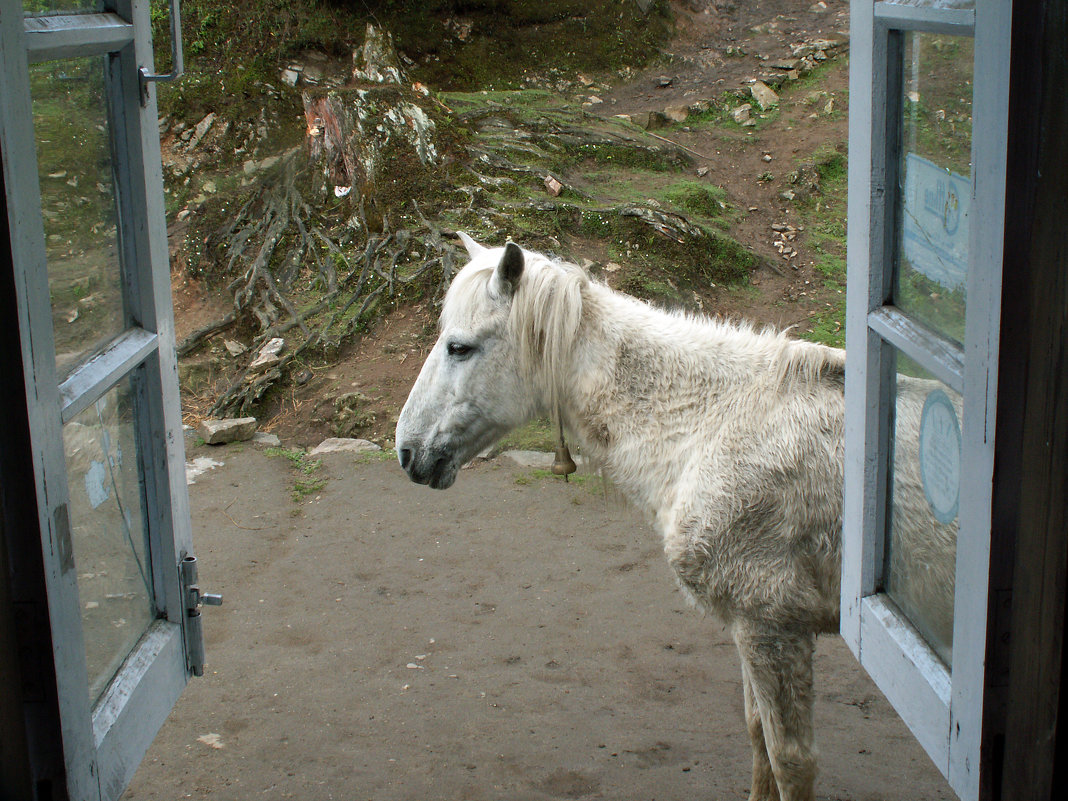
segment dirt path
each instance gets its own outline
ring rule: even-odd
[[[394,462],[330,455],[312,475],[324,484],[298,503],[290,498],[298,474],[285,459],[249,445],[190,451],[225,463],[197,477],[191,493],[202,586],[225,596],[225,605],[205,612],[209,662],[205,677],[191,682],[123,798],[129,801],[156,799],[464,799],[741,799],[747,795],[750,766],[737,656],[723,628],[691,609],[674,586],[659,545],[643,522],[593,489],[591,479],[565,484],[499,459],[464,471],[448,493],[411,485]],[[939,774],[837,637],[824,637],[817,652],[817,734],[822,754],[819,799],[926,801],[954,797]]]

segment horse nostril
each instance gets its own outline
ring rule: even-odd
[[[412,460],[412,450],[409,448],[401,448],[398,452],[401,468],[407,471]]]

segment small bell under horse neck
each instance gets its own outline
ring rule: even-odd
[[[562,425],[559,421],[558,444],[555,451],[555,458],[551,470],[554,475],[563,476],[566,482],[568,480],[568,476],[576,471],[577,467],[571,455],[564,439]]]

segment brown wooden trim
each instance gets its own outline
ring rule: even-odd
[[[1066,766],[1057,757],[1061,710],[1064,705],[1065,587],[1068,574],[1068,240],[1068,107],[1063,99],[1068,80],[1068,0],[1016,1],[1013,10],[1013,51],[1011,67],[1005,251],[993,517],[994,531],[991,586],[1011,624],[999,631],[992,615],[988,652],[987,707],[984,726],[985,797],[1027,801],[1051,799]],[[1005,583],[1011,570],[1011,613],[1006,608]]]
[[[65,765],[46,585],[36,502],[36,484],[31,453],[27,402],[24,391],[22,355],[2,153],[0,153],[0,296],[0,373],[5,389],[0,402],[0,695],[4,696],[0,708],[0,797],[5,801],[64,801],[67,797]]]

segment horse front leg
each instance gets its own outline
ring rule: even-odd
[[[746,725],[749,734],[752,752],[752,781],[749,801],[779,801],[778,791],[767,750],[762,723],[753,685],[745,661],[742,661],[743,689],[744,693]]]
[[[751,801],[814,801],[816,758],[813,742],[813,658],[815,638],[811,633],[793,634],[740,624],[735,627],[734,638],[741,657],[746,694],[747,722],[754,747],[754,768]],[[763,735],[764,757],[755,741],[757,732]],[[773,781],[769,783],[762,759],[769,761]],[[749,711],[753,706],[759,722],[752,721]]]

